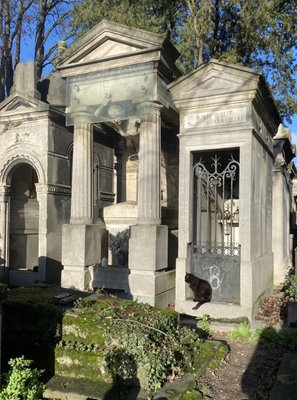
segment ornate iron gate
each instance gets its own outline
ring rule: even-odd
[[[221,157],[216,154],[207,168],[201,157],[199,162],[194,165],[193,170],[194,187],[193,240],[191,247],[191,270],[197,276],[208,281],[212,288],[212,300],[223,302],[239,303],[240,299],[240,246],[238,242],[239,224],[239,201],[238,197],[239,185],[239,162],[232,157],[226,162],[220,162]]]

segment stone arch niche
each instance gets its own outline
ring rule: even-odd
[[[12,270],[21,269],[32,270],[38,266],[38,247],[39,225],[39,206],[36,193],[36,183],[38,183],[38,179],[36,171],[29,163],[20,163],[15,166],[11,172],[10,189],[9,224],[9,268]]]
[[[1,271],[1,277],[11,286],[16,286],[26,284],[31,284],[40,279],[40,267],[38,273],[38,266],[40,266],[40,259],[41,249],[45,248],[46,235],[44,234],[46,221],[41,217],[44,213],[46,205],[46,200],[44,196],[40,196],[40,190],[45,186],[45,177],[44,170],[36,155],[26,151],[21,152],[17,145],[12,151],[8,153],[0,168],[0,249]]]

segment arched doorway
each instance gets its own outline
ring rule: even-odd
[[[35,170],[31,165],[24,163],[20,163],[13,169],[11,180],[10,215],[9,258],[9,268],[13,270],[18,269],[22,269],[33,270],[34,266],[38,266],[38,245],[39,223],[39,206],[36,195],[36,189],[35,185],[38,181],[37,175]]]

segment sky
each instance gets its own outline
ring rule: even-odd
[[[297,144],[297,115],[295,115],[292,119],[292,123],[287,125],[289,126],[287,127],[289,127],[291,131],[292,137],[294,143]],[[297,164],[296,160],[295,159],[295,164]]]

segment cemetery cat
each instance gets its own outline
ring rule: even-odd
[[[185,282],[188,283],[190,288],[193,292],[193,301],[198,302],[197,304],[193,309],[197,309],[203,304],[211,301],[212,294],[212,290],[211,285],[207,281],[200,278],[190,273],[187,273],[185,277]]]

